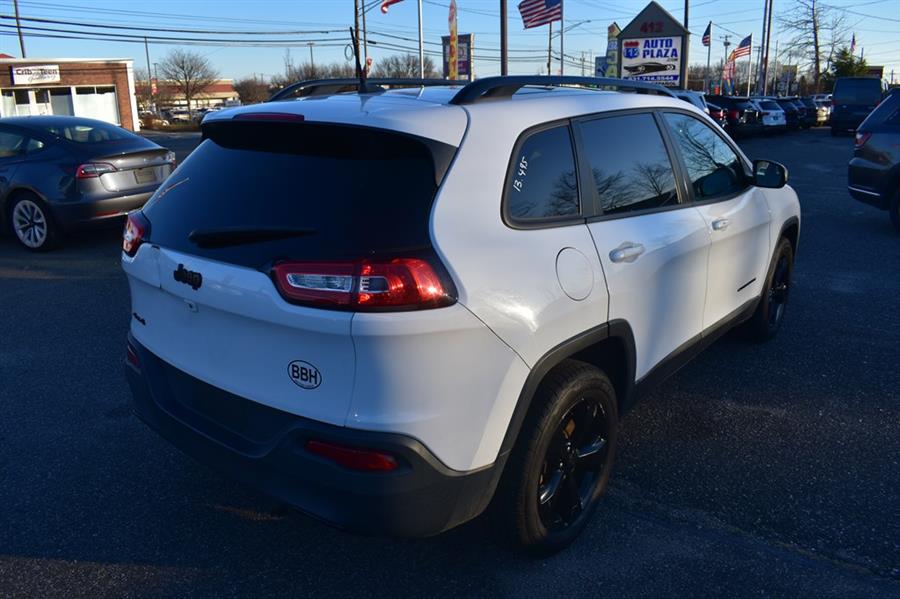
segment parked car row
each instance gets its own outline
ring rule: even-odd
[[[739,97],[741,96],[707,95],[704,100],[709,113],[723,128],[736,137],[780,132],[788,130],[807,129],[814,126],[827,124],[829,112],[825,106],[819,104],[812,98],[763,96]]]

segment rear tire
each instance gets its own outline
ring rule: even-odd
[[[750,339],[761,342],[773,338],[780,328],[788,301],[793,269],[793,249],[789,239],[781,238],[774,253],[767,275],[763,291],[756,309],[753,315],[744,325],[744,331]]]
[[[890,203],[889,208],[890,217],[893,225],[897,232],[900,232],[900,188],[895,193]]]
[[[13,237],[24,247],[31,251],[40,252],[52,249],[58,242],[58,229],[46,204],[37,196],[31,192],[19,194],[11,201],[8,214],[8,220]]]
[[[567,360],[550,372],[540,386],[507,464],[492,505],[492,515],[502,534],[519,548],[534,555],[547,556],[566,548],[585,528],[605,491],[614,459],[617,440],[618,416],[615,391],[608,377],[601,370],[582,362]]]

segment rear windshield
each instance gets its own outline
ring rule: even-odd
[[[40,127],[41,129],[57,137],[79,144],[89,144],[130,139],[137,137],[122,128],[108,124],[98,123],[81,122],[72,124],[51,124]]]
[[[857,79],[839,79],[836,81],[832,97],[834,102],[842,104],[876,104],[882,97],[881,81],[876,78],[859,78]]]
[[[435,142],[376,129],[336,125],[229,122],[204,126],[204,141],[176,170],[145,206],[144,212],[150,222],[150,241],[163,247],[252,268],[267,269],[273,262],[285,259],[310,260],[344,260],[395,252],[414,252],[430,248],[429,219],[435,193],[456,148]],[[305,231],[302,235],[219,247],[200,247],[188,237],[193,231],[238,230],[252,231],[282,229]]]
[[[779,105],[773,101],[766,100],[760,102],[760,107],[764,110],[780,110]]]

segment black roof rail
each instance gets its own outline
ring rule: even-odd
[[[451,105],[471,104],[482,100],[502,98],[509,98],[524,86],[585,86],[611,88],[633,91],[637,93],[653,93],[666,96],[675,97],[673,93],[664,87],[659,85],[627,79],[572,76],[536,76],[520,76],[490,77],[479,79],[467,85],[450,100]]]
[[[362,86],[358,78],[338,78],[334,79],[307,80],[292,84],[278,91],[269,98],[267,102],[277,101],[303,97],[325,96],[337,93],[346,88],[353,88],[359,93],[376,93],[385,91],[385,87],[396,86],[414,87],[445,86],[461,85],[461,81],[438,79],[400,78],[368,78]]]

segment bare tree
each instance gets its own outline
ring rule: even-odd
[[[419,78],[419,62],[418,57],[412,54],[406,54],[404,55],[395,55],[389,56],[376,62],[372,71],[372,77],[381,78]],[[434,62],[430,57],[426,56],[424,62],[424,76],[427,78],[437,77],[437,72],[435,68]]]
[[[272,77],[271,82],[271,88],[279,89],[296,82],[301,81],[314,79],[337,78],[355,78],[355,69],[348,63],[313,64],[309,63],[302,63],[298,65],[286,62],[284,74]]]
[[[802,59],[801,65],[811,72],[814,86],[817,92],[823,74],[834,57],[837,49],[847,44],[849,28],[847,23],[846,13],[835,7],[816,0],[795,0],[790,10],[778,16],[778,21],[789,36],[786,48],[787,52]]]
[[[139,109],[143,111],[150,111],[153,99],[151,93],[151,83],[150,78],[146,69],[134,68],[135,88],[135,95]]]
[[[173,49],[159,65],[162,76],[186,99],[188,111],[192,108],[193,99],[204,92],[219,78],[219,74],[205,57],[197,53],[180,49]]]
[[[234,88],[243,104],[252,104],[264,102],[270,96],[269,85],[264,79],[254,76],[240,79],[234,82]]]

